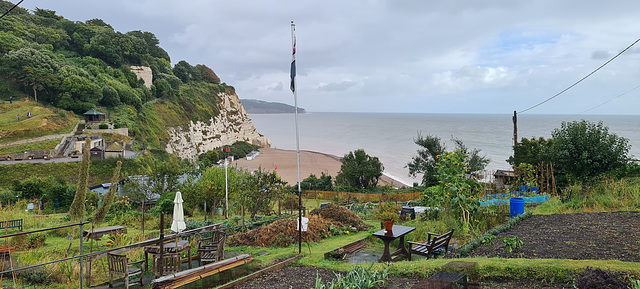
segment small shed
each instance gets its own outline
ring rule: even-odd
[[[116,157],[124,157],[125,143],[113,142],[114,143],[107,144],[106,148],[104,152],[104,156],[105,158]]]
[[[104,159],[104,148],[101,146],[97,146],[91,149],[90,150],[90,159]]]
[[[90,110],[86,112],[83,114],[86,122],[104,122],[105,120],[105,114],[97,111],[94,109],[90,109]]]
[[[513,180],[515,180],[516,176],[515,172],[514,171],[502,170],[497,170],[494,174],[494,181],[496,188],[508,188],[510,187]]]

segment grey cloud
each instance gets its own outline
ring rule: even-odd
[[[607,59],[611,57],[611,54],[605,51],[599,50],[598,51],[594,51],[592,54],[592,59]]]
[[[348,89],[357,85],[357,82],[353,81],[342,81],[340,82],[335,82],[323,84],[320,84],[317,88],[318,91],[333,92],[340,91],[344,91]]]

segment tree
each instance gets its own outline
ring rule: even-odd
[[[417,151],[418,155],[413,157],[411,162],[406,165],[409,169],[409,176],[415,177],[419,174],[423,174],[422,181],[422,185],[429,187],[437,184],[438,180],[435,174],[435,170],[434,168],[437,161],[437,156],[444,154],[446,147],[437,136],[428,135],[423,137],[420,132],[414,141],[414,143],[423,148]]]
[[[382,175],[384,168],[382,164],[377,157],[372,157],[366,154],[363,149],[358,149],[345,155],[342,159],[341,169],[336,177],[336,183],[352,187],[358,189],[367,189],[376,187],[379,179]]]
[[[113,107],[118,105],[121,103],[119,95],[116,89],[109,85],[105,85],[102,89],[102,98],[99,102],[104,105],[109,107]]]
[[[49,53],[30,48],[23,48],[16,51],[9,51],[2,60],[5,74],[18,80],[20,84],[33,90],[34,99],[37,103],[37,91],[43,90],[47,88],[56,86],[59,82],[56,72],[60,66],[47,54]]]
[[[211,208],[223,206],[225,197],[225,168],[211,167],[203,172],[201,177],[195,184],[194,189],[189,193],[185,192],[184,196],[185,202],[189,202],[201,204],[207,203]],[[240,186],[238,184],[240,181],[241,172],[230,166],[227,170],[228,192],[230,197],[239,193]]]
[[[197,161],[198,165],[202,168],[206,168],[214,166],[219,159],[220,161],[220,152],[216,150],[210,150],[205,153],[199,155],[197,159]]]
[[[630,149],[627,139],[608,132],[608,127],[605,127],[601,121],[597,124],[584,120],[580,121],[562,122],[561,127],[552,132],[553,143],[552,144],[552,159],[556,170],[583,180],[626,166],[630,158],[628,154]]]
[[[406,165],[409,169],[409,175],[415,177],[419,174],[423,174],[422,181],[422,185],[428,187],[433,186],[438,184],[438,179],[436,175],[435,167],[438,156],[443,155],[447,152],[446,147],[439,137],[430,135],[423,136],[419,133],[414,142],[422,148],[417,151],[418,155],[413,157],[411,162]],[[483,170],[489,162],[488,158],[480,156],[480,149],[470,149],[459,139],[452,137],[452,140],[455,145],[456,149],[460,151],[467,156],[465,160],[471,173]]]
[[[196,64],[196,69],[200,71],[200,76],[203,81],[215,84],[220,84],[220,78],[216,75],[214,71],[205,65],[199,65],[201,64],[197,65]]]
[[[196,75],[196,69],[187,62],[183,60],[181,60],[175,65],[173,69],[174,75],[180,79],[183,83],[188,83],[188,82],[196,80],[197,76]]]
[[[301,188],[304,190],[312,190],[329,191],[333,191],[333,186],[332,177],[322,172],[320,178],[317,177],[313,174],[311,174],[301,182]]]
[[[536,166],[541,163],[550,161],[550,156],[553,140],[541,137],[537,139],[533,138],[529,139],[523,137],[519,143],[513,147],[514,151],[513,156],[511,156],[506,161],[514,167],[518,167],[520,164],[524,163]]]

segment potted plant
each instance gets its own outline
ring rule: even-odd
[[[390,231],[392,230],[393,225],[395,221],[398,221],[399,215],[400,206],[394,203],[382,203],[379,210],[376,215],[376,218],[383,222],[385,230]]]

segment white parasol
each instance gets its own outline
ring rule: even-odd
[[[179,233],[183,231],[186,227],[183,208],[183,200],[180,191],[177,191],[174,201],[173,221],[171,226],[171,230],[177,233]]]

